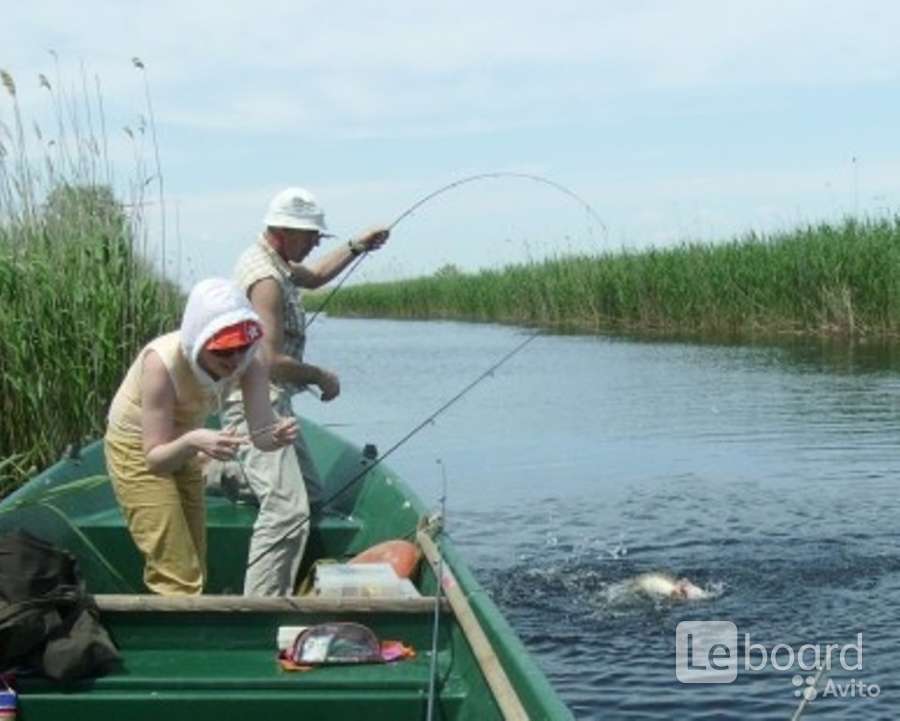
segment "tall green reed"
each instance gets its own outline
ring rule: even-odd
[[[121,203],[114,194],[100,90],[90,91],[86,81],[77,97],[56,89],[45,75],[39,75],[39,87],[50,95],[53,130],[46,133],[36,120],[27,132],[14,78],[5,71],[0,73],[12,124],[0,123],[0,420],[0,495],[8,493],[37,469],[54,461],[67,446],[75,446],[103,432],[108,403],[137,351],[149,339],[176,326],[183,301],[180,289],[156,273],[147,259],[147,228],[143,218],[143,189],[147,185],[142,159],[142,132],[128,131],[135,150],[134,177],[127,183],[128,203]]]
[[[470,274],[442,271],[430,277],[395,282],[353,286],[334,296],[328,311],[338,314],[424,318],[441,317],[568,327],[574,329],[751,336],[778,332],[855,336],[900,334],[900,217],[817,224],[767,236],[753,234],[718,244],[686,243],[673,248],[588,255],[570,255]]]

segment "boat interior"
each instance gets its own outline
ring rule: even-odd
[[[142,582],[142,561],[124,523],[105,472],[102,447],[98,441],[50,469],[8,499],[0,510],[0,533],[20,527],[75,554],[88,591],[96,596],[102,621],[122,654],[123,662],[107,674],[61,687],[45,678],[23,676],[18,679],[25,721],[63,717],[71,721],[102,718],[160,719],[250,718],[264,712],[303,713],[315,719],[425,719],[434,675],[433,719],[490,719],[502,717],[470,644],[444,599],[435,611],[436,570],[423,558],[413,579],[422,598],[401,599],[317,598],[251,599],[240,595],[255,508],[217,496],[208,496],[208,586],[206,595],[192,598],[159,597],[147,593]],[[313,519],[301,579],[318,559],[344,560],[381,541],[399,538],[415,540],[417,525],[427,509],[388,469],[378,466],[336,499],[324,514]],[[285,672],[277,662],[276,638],[280,627],[312,625],[332,621],[354,621],[370,627],[381,640],[398,640],[416,649],[415,658],[388,664],[319,667],[307,672]],[[539,677],[540,683],[522,684],[521,693],[538,701],[542,690],[553,694],[496,608],[489,602],[450,544],[441,543],[441,552],[457,583],[471,591],[470,600],[499,656],[515,678]],[[366,469],[372,457],[310,423],[304,427],[328,492],[333,494]],[[437,619],[437,662],[433,670],[431,660]]]

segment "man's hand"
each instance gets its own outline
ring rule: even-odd
[[[379,249],[387,240],[390,234],[390,230],[383,227],[379,227],[368,230],[352,242],[353,245],[360,247],[367,252],[370,252]]]
[[[384,244],[389,236],[390,229],[382,227],[376,227],[339,246],[318,261],[304,263],[289,261],[292,282],[295,286],[311,289],[319,288],[336,277],[354,258],[358,258],[362,254],[376,250]],[[256,307],[254,299],[256,285],[251,293],[251,299]]]
[[[320,400],[325,401],[330,401],[339,395],[340,391],[340,385],[337,375],[323,369],[319,369],[318,377],[315,382],[321,390]]]
[[[271,433],[272,441],[277,448],[283,447],[291,444],[297,436],[298,430],[295,418],[284,417],[277,421]]]

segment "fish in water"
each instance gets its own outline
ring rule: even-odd
[[[630,581],[629,585],[633,591],[654,598],[663,598],[685,601],[710,599],[713,594],[696,585],[687,578],[675,578],[673,575],[661,572],[649,572],[637,576]]]

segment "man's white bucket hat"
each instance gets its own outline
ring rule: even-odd
[[[327,230],[324,218],[324,212],[313,194],[303,188],[297,187],[292,187],[281,191],[272,199],[264,219],[264,224],[268,227],[274,227],[318,231],[322,236],[331,237]]]

